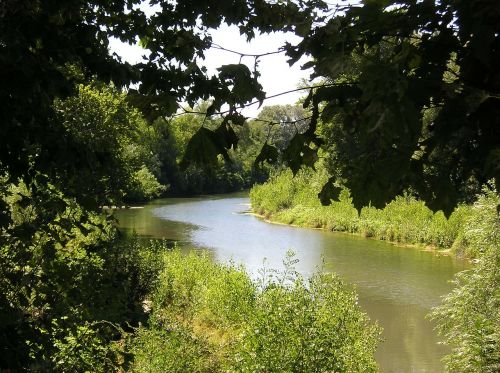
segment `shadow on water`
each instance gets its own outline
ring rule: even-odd
[[[140,209],[125,209],[114,212],[123,230],[134,231],[141,237],[166,239],[183,247],[205,248],[211,251],[214,259],[223,262],[231,260],[244,265],[253,277],[263,265],[265,257],[267,267],[280,269],[287,250],[293,248],[299,261],[295,269],[307,276],[318,270],[338,273],[347,281],[355,286],[359,296],[360,304],[370,316],[384,328],[383,337],[385,341],[381,343],[376,356],[383,372],[439,372],[444,370],[440,360],[447,350],[444,346],[440,346],[432,325],[425,317],[430,308],[440,303],[440,297],[451,290],[450,280],[455,273],[467,267],[467,262],[412,248],[402,248],[383,242],[346,234],[299,228],[266,223],[254,216],[242,213],[249,209],[249,200],[245,194],[157,200]]]

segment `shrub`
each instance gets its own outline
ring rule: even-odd
[[[496,243],[492,243],[474,268],[470,270],[459,273],[454,281],[455,289],[445,297],[442,305],[433,309],[431,316],[438,324],[438,332],[444,337],[444,341],[452,348],[451,353],[444,358],[446,370],[450,372],[498,372],[500,368],[500,247],[497,239]],[[500,228],[497,223],[496,229]]]
[[[373,356],[380,333],[378,326],[369,323],[368,317],[358,308],[356,295],[336,276],[331,274],[317,275],[307,282],[301,279],[292,267],[295,262],[291,255],[286,259],[284,272],[268,271],[256,282],[252,282],[247,274],[239,267],[214,263],[206,253],[193,252],[184,256],[178,249],[164,254],[165,267],[160,276],[159,285],[153,296],[153,308],[149,328],[141,328],[132,341],[132,351],[135,357],[132,371],[210,371],[219,370],[233,372],[278,371],[330,371],[363,372],[377,371],[377,367]]]
[[[496,213],[496,206],[500,204],[500,199],[491,186],[484,189],[483,195],[479,196],[474,206],[459,205],[447,219],[442,211],[432,212],[423,202],[408,194],[397,197],[382,209],[366,206],[362,208],[359,216],[347,189],[342,190],[338,201],[331,201],[330,206],[321,206],[317,195],[322,186],[321,182],[325,177],[322,173],[309,170],[301,170],[294,178],[290,171],[285,171],[273,176],[268,182],[253,187],[250,193],[252,208],[260,214],[282,223],[325,228],[329,230],[359,233],[365,236],[399,243],[431,245],[443,249],[452,249],[457,255],[475,258],[481,254],[485,242],[491,241],[491,237],[482,237],[482,232],[486,232],[487,225],[491,225]]]
[[[159,183],[154,174],[144,165],[140,169],[133,174],[133,183],[132,187],[128,195],[127,194],[127,199],[133,201],[144,201],[152,199],[157,197],[161,195],[161,193],[165,191],[166,187]]]
[[[131,372],[143,373],[186,372],[211,372],[216,371],[217,365],[211,364],[207,342],[192,335],[189,330],[179,325],[172,326],[171,325],[162,327],[158,326],[151,328],[146,328],[142,327],[137,330],[129,351],[134,355],[134,360],[130,368]]]
[[[488,187],[483,187],[483,192],[474,204],[461,209],[459,218],[461,222],[458,232],[457,238],[453,245],[453,250],[459,255],[473,258],[481,256],[491,244],[493,242],[498,242],[500,233],[500,229],[491,229],[498,226],[498,215],[497,208],[500,204],[500,198],[496,191],[492,186]]]
[[[15,184],[0,178],[0,203],[6,205],[5,214],[11,223],[0,228],[0,347],[0,370],[5,369],[39,371],[67,371],[68,367],[75,371],[109,371],[112,364],[119,365],[118,352],[111,351],[112,343],[122,337],[112,325],[135,324],[143,317],[142,302],[145,295],[151,291],[157,276],[157,254],[150,247],[143,247],[134,242],[121,242],[110,217],[104,214],[83,209],[75,200],[66,196],[42,175],[35,175],[30,185],[20,182]]]
[[[277,372],[303,372],[326,371],[353,372],[372,372],[378,370],[373,358],[378,338],[378,327],[369,324],[367,316],[356,306],[357,298],[354,292],[346,290],[345,284],[336,276],[331,274],[315,275],[307,284],[298,278],[289,286],[272,284],[264,289],[257,299],[256,306],[237,343],[233,357],[234,370],[242,372],[272,371]]]

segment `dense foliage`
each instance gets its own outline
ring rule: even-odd
[[[303,38],[297,45],[285,44],[284,49],[292,64],[305,55],[313,58],[306,66],[314,69],[311,78],[323,78],[327,83],[311,90],[303,105],[311,107],[310,125],[306,131],[296,133],[287,148],[287,164],[295,171],[302,164],[312,164],[323,142],[315,132],[319,116],[324,123],[336,122],[342,135],[339,145],[345,157],[339,165],[340,177],[334,181],[348,186],[358,209],[369,203],[379,208],[411,185],[431,207],[450,213],[462,195],[465,184],[477,189],[488,180],[499,176],[498,96],[500,91],[499,64],[499,11],[495,0],[474,1],[456,0],[435,1],[375,0],[331,8],[321,0],[268,2],[235,0],[231,2],[206,1],[202,4],[190,1],[174,2],[152,1],[154,12],[146,14],[141,0],[41,2],[24,1],[3,1],[0,10],[0,76],[3,83],[0,93],[2,125],[0,135],[10,140],[0,151],[0,161],[13,176],[27,175],[33,161],[42,173],[67,172],[68,164],[81,170],[86,164],[73,156],[71,144],[62,141],[64,129],[54,118],[53,100],[74,94],[76,81],[92,77],[119,87],[135,84],[128,92],[127,99],[142,110],[148,120],[175,113],[178,102],[187,101],[192,107],[200,99],[213,101],[205,113],[209,117],[221,111],[223,104],[230,104],[218,132],[201,128],[193,138],[193,151],[188,153],[187,161],[209,163],[235,145],[234,126],[242,125],[245,119],[237,110],[254,100],[263,102],[265,95],[259,82],[258,55],[253,72],[244,64],[221,65],[216,76],[209,76],[198,63],[211,44],[210,30],[224,23],[238,26],[241,33],[251,39],[257,32],[290,31]],[[139,40],[145,51],[144,61],[131,66],[108,52],[110,35],[131,44]],[[273,160],[274,146],[266,143],[260,159]],[[424,120],[430,109],[433,118],[427,125]]]
[[[369,204],[379,208],[409,185],[434,210],[441,208],[448,214],[462,197],[492,178],[499,182],[499,74],[500,12],[495,0],[468,1],[464,0],[373,0],[332,9],[322,0],[292,1],[200,1],[127,0],[105,1],[3,0],[0,5],[0,159],[0,369],[44,371],[108,371],[112,365],[126,367],[131,357],[122,351],[127,334],[143,315],[142,299],[151,289],[157,267],[153,252],[120,243],[113,222],[100,210],[102,206],[155,197],[176,180],[182,166],[194,174],[209,165],[215,175],[207,177],[216,189],[222,184],[246,182],[253,155],[257,165],[267,162],[283,162],[296,173],[302,164],[313,165],[318,155],[329,157],[336,173],[320,190],[322,196],[334,197],[339,185],[349,187],[356,209]],[[303,38],[299,45],[285,45],[283,50],[293,63],[305,54],[313,58],[307,64],[325,83],[311,90],[303,105],[310,108],[307,129],[300,120],[268,117],[267,121],[284,127],[273,143],[270,129],[265,136],[255,123],[251,129],[238,110],[253,102],[263,103],[266,97],[259,82],[258,55],[253,70],[243,64],[221,65],[213,77],[199,63],[212,43],[210,31],[224,23],[236,26],[250,40],[257,32],[290,31]],[[333,335],[322,335],[321,315],[334,322],[337,316],[314,307],[333,301],[322,293],[323,289],[338,290],[338,280],[317,280],[319,285],[295,283],[289,287],[271,286],[253,295],[267,308],[256,303],[256,317],[288,302],[312,311],[303,323],[283,325],[292,339],[302,328],[318,330],[319,342],[340,343],[338,355],[316,362],[333,369],[371,370],[372,333],[363,340],[364,316],[352,308],[353,330],[344,330],[368,344],[351,345]],[[139,331],[144,343],[158,341],[157,349],[168,354],[191,351],[183,369],[197,369],[208,352],[188,330],[178,329],[168,336],[173,343],[161,344],[166,330]],[[200,101],[212,102],[205,110],[206,122],[218,113],[222,118],[188,132],[189,141],[180,143],[176,124],[167,124],[182,101],[193,107]],[[255,345],[240,345],[237,364],[257,364],[293,370],[303,339],[293,339],[289,355],[275,362],[261,350],[255,356],[253,348],[267,343],[256,334],[252,336]],[[110,36],[144,48],[144,59],[133,66],[108,51]],[[231,159],[240,136],[249,135],[243,142],[252,145],[231,170],[222,161]],[[416,210],[441,224],[444,218],[425,211],[417,202]],[[470,230],[461,235],[466,248],[475,240]],[[466,292],[482,282],[466,280]],[[277,338],[275,347],[282,343],[272,328],[266,334]],[[143,9],[147,4],[156,6],[150,14]],[[259,320],[251,319],[248,326],[260,326]],[[354,295],[344,295],[351,305]],[[481,276],[490,273],[479,266]],[[194,184],[195,175],[184,183]]]
[[[156,268],[152,253],[133,243],[120,242],[111,218],[105,214],[90,212],[84,209],[72,198],[67,197],[42,175],[36,175],[30,185],[21,182],[17,184],[7,183],[7,177],[2,177],[0,185],[2,199],[12,223],[0,230],[0,369],[40,371],[105,371],[124,362],[122,350],[118,342],[122,336],[121,329],[129,323],[134,325],[143,317],[141,303],[145,295],[150,291]]]
[[[456,287],[450,294],[446,296],[442,305],[434,309],[431,317],[438,322],[438,330],[445,339],[446,343],[452,347],[452,353],[445,358],[446,367],[449,372],[494,372],[500,370],[500,229],[500,220],[495,208],[491,201],[494,196],[490,193],[476,201],[472,211],[476,216],[472,223],[466,225],[463,233],[466,244],[474,247],[482,252],[479,262],[473,269],[458,274],[454,282]]]
[[[323,206],[316,195],[328,177],[324,171],[302,170],[294,176],[288,170],[275,175],[263,185],[257,185],[252,188],[250,195],[252,207],[256,212],[274,221],[290,224],[361,234],[365,236],[399,243],[428,245],[443,249],[450,249],[458,255],[474,258],[480,257],[488,240],[476,238],[473,232],[484,231],[493,232],[489,226],[495,221],[496,207],[500,202],[500,198],[491,184],[484,189],[477,202],[482,208],[470,205],[459,205],[447,219],[442,211],[434,212],[422,201],[407,193],[397,197],[382,209],[371,206],[364,206],[359,214],[354,205],[349,191],[345,189],[341,192],[339,201],[332,201],[330,205]],[[495,241],[491,240],[489,246]]]
[[[310,105],[314,114],[325,123],[336,123],[336,143],[341,157],[336,164],[340,175],[332,179],[348,187],[358,210],[370,203],[379,209],[410,185],[433,210],[442,209],[448,216],[459,201],[467,196],[467,188],[473,188],[476,193],[491,177],[500,183],[499,110],[500,75],[497,68],[500,62],[500,11],[496,0],[475,1],[459,0],[432,1],[394,0],[363,1],[360,5],[342,7],[322,24],[311,28],[297,46],[288,45],[287,50],[292,62],[307,54],[314,60],[306,64],[314,69],[312,77],[322,77],[330,83],[311,91],[304,105]],[[303,153],[314,143],[313,149],[322,143],[313,136],[314,120],[310,131],[302,135],[299,147]]]
[[[63,141],[71,143],[74,148],[74,157],[79,159],[77,163],[71,158],[55,179],[63,186],[66,192],[77,196],[80,201],[95,201],[98,205],[109,204],[117,204],[122,201],[145,200],[158,196],[166,189],[157,180],[160,175],[160,160],[155,151],[161,137],[154,126],[149,126],[138,111],[127,103],[125,94],[119,92],[115,89],[94,83],[93,85],[79,85],[78,94],[63,100],[57,100],[54,105],[58,119],[62,123],[65,133]]]
[[[333,371],[352,372],[365,372],[378,371],[373,356],[379,335],[378,327],[369,323],[367,317],[358,309],[356,296],[337,276],[330,274],[317,274],[308,281],[302,280],[293,270],[293,256],[287,256],[284,272],[264,271],[255,283],[240,267],[215,264],[206,253],[185,255],[178,251],[163,254],[164,268],[160,273],[158,289],[152,295],[152,309],[149,328],[141,328],[131,344],[135,359],[131,371],[144,372],[220,371],[241,372],[270,371],[291,372]]]

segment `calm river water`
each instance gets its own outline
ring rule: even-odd
[[[117,210],[115,214],[122,229],[136,232],[140,237],[163,238],[177,242],[184,247],[205,248],[213,252],[213,257],[220,262],[233,261],[244,264],[250,273],[255,275],[265,262],[267,267],[280,269],[287,249],[294,249],[300,262],[295,266],[299,272],[308,275],[318,270],[338,272],[348,282],[355,285],[363,309],[383,327],[383,341],[379,346],[376,356],[382,372],[443,372],[443,367],[440,358],[449,351],[438,343],[438,338],[431,323],[424,318],[431,308],[440,303],[440,297],[449,292],[451,288],[449,281],[455,273],[468,267],[467,262],[412,248],[402,248],[383,242],[351,235],[265,223],[253,215],[244,214],[249,208],[249,200],[246,193],[228,195],[193,198],[176,198],[155,200],[142,208]]]

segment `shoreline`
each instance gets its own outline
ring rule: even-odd
[[[287,226],[296,228],[300,228],[324,231],[327,232],[331,232],[339,234],[343,234],[379,241],[385,242],[397,247],[418,249],[421,251],[431,252],[439,256],[451,257],[468,261],[468,262],[473,263],[474,261],[468,258],[458,256],[453,253],[450,248],[446,249],[440,249],[436,246],[419,244],[403,243],[395,241],[391,241],[377,238],[372,236],[366,236],[358,232],[353,232],[332,230],[322,227],[314,227],[305,225],[291,224],[286,223],[274,220],[272,220],[272,215],[268,216],[255,212],[250,205],[250,210],[241,212],[241,214],[254,216],[267,223],[271,224]]]

